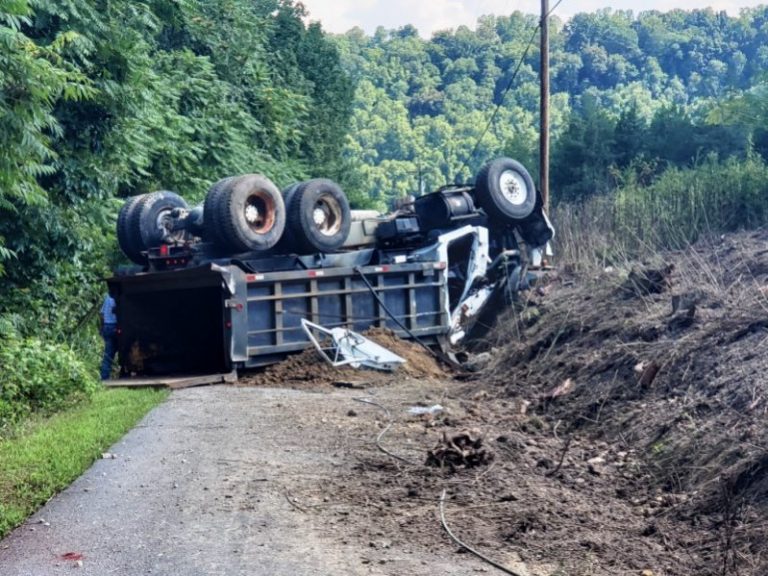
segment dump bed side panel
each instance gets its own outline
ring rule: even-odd
[[[449,323],[446,301],[446,266],[436,262],[354,268],[332,268],[247,274],[234,265],[222,266],[211,264],[195,268],[109,279],[109,284],[116,297],[119,328],[119,353],[122,375],[127,376],[156,376],[225,373],[239,366],[252,367],[266,365],[283,359],[287,354],[305,349],[310,343],[301,326],[302,317],[328,328],[343,326],[360,332],[372,327],[388,327],[404,338],[416,337],[430,341],[447,332]],[[403,330],[392,316],[409,329]]]
[[[442,265],[435,263],[420,263],[385,266],[368,266],[360,269],[340,268],[247,275],[248,345],[248,366],[256,366],[270,363],[290,352],[301,350],[307,347],[309,341],[301,326],[302,317],[328,328],[343,326],[360,332],[374,326],[390,328],[406,339],[411,336],[391,318],[390,312],[415,336],[429,340],[447,331],[448,321],[445,303],[445,275]],[[366,285],[366,280],[371,284],[373,291]]]

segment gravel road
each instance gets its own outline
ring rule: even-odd
[[[110,450],[116,458],[99,460],[84,475],[0,543],[0,573],[4,576],[46,576],[77,573],[97,576],[146,574],[190,576],[205,575],[293,576],[316,575],[464,575],[488,569],[468,555],[457,556],[450,542],[431,551],[412,546],[365,545],[335,529],[326,513],[303,506],[294,494],[323,494],[325,480],[351,467],[350,452],[360,439],[348,435],[339,423],[351,406],[352,390],[317,393],[311,391],[216,386],[177,391]],[[376,518],[366,514],[365,522],[375,524]],[[354,519],[355,509],[344,512]]]

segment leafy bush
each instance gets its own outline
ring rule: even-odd
[[[33,412],[48,412],[61,408],[69,402],[90,396],[99,386],[95,371],[89,369],[69,347],[35,338],[20,339],[10,330],[8,324],[4,324],[0,338],[0,430]]]

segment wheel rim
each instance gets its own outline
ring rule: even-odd
[[[322,195],[315,203],[312,213],[312,220],[317,230],[324,236],[334,236],[341,230],[342,224],[342,211],[341,206],[337,200],[331,195]]]
[[[262,234],[268,232],[274,226],[276,214],[274,199],[268,193],[257,193],[249,196],[244,205],[244,217],[246,222],[250,229],[256,233]]]
[[[502,195],[511,204],[517,206],[523,205],[527,200],[529,192],[527,184],[519,172],[512,170],[506,170],[499,176],[499,184]]]
[[[184,230],[171,231],[173,219],[171,217],[171,213],[175,209],[171,207],[162,210],[158,213],[155,224],[158,231],[163,242],[170,243],[180,243],[186,241],[186,234]]]

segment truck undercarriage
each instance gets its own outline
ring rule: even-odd
[[[118,234],[124,253],[142,268],[138,271],[107,280],[117,302],[119,355],[122,376],[213,373],[267,365],[310,345],[301,320],[329,328],[344,327],[361,332],[372,327],[390,328],[402,337],[445,346],[463,341],[486,306],[505,302],[527,283],[526,262],[537,259],[554,232],[541,208],[541,202],[525,169],[510,159],[499,159],[488,164],[480,173],[475,187],[449,186],[416,199],[389,215],[352,211],[340,205],[344,194],[326,181],[292,185],[277,198],[261,177],[250,178],[251,190],[242,184],[225,196],[227,178],[213,186],[204,206],[188,210],[177,196],[165,191],[127,200],[118,220]],[[281,208],[296,220],[306,216],[299,239],[288,227],[274,234],[286,217],[277,213]],[[249,245],[247,239],[256,229],[272,236]],[[315,249],[331,242],[337,247],[323,251]],[[232,213],[225,201],[241,203]],[[299,209],[306,198],[311,200],[302,213]],[[511,211],[521,218],[498,213],[503,210]],[[521,254],[519,240],[524,242],[526,257]]]

